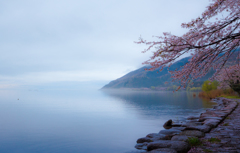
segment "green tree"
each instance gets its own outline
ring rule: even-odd
[[[206,92],[210,92],[209,91],[217,89],[218,83],[219,82],[215,81],[212,82],[208,80],[207,81],[206,80],[202,86],[202,90]]]
[[[189,91],[201,91],[203,89],[200,87],[192,87],[192,89],[191,87]]]
[[[151,86],[151,90],[155,90],[156,88],[153,86]]]

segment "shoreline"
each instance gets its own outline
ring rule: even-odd
[[[212,138],[210,133],[216,129],[218,125],[222,124],[225,119],[238,107],[240,112],[240,108],[238,106],[238,102],[235,100],[223,98],[216,98],[211,101],[218,103],[217,105],[210,109],[208,109],[203,113],[201,113],[199,117],[193,116],[188,117],[185,123],[175,123],[171,121],[173,120],[168,120],[164,125],[165,130],[162,130],[158,133],[151,133],[144,137],[138,139],[135,148],[146,151],[150,153],[158,153],[162,152],[167,153],[185,153],[189,151],[193,153],[209,151],[213,150],[216,145],[213,145],[213,148],[209,147],[208,139]],[[198,138],[202,141],[206,142],[206,144],[204,143],[207,147],[201,147],[197,146],[192,148],[188,142],[189,138],[194,138],[198,139]],[[240,122],[239,124],[239,143],[240,141]],[[213,140],[218,140],[218,137]]]

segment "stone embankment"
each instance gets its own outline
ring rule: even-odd
[[[202,152],[239,152],[238,147],[240,148],[240,122],[238,117],[240,117],[240,110],[239,106],[237,109],[239,109],[237,113],[232,113],[238,105],[237,101],[223,98],[217,98],[213,100],[219,104],[212,108],[207,110],[198,117],[188,117],[186,122],[181,124],[173,123],[171,119],[165,123],[164,126],[166,130],[162,130],[158,133],[153,133],[149,134],[145,137],[138,139],[135,148],[142,150],[144,150],[149,153],[187,153],[188,151],[193,153]],[[198,147],[191,147],[189,143],[189,139],[199,138],[204,143]],[[214,144],[207,140],[213,140]],[[217,143],[214,142],[217,140]],[[234,125],[237,124],[237,126]]]

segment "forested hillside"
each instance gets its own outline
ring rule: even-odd
[[[152,86],[157,87],[167,87],[175,85],[179,85],[179,83],[177,82],[172,82],[171,76],[166,67],[161,72],[159,72],[160,68],[157,69],[153,71],[148,71],[144,69],[149,68],[150,68],[150,66],[146,66],[131,72],[127,74],[122,77],[110,82],[110,83],[104,86],[103,89],[110,88],[151,88]],[[191,58],[190,57],[186,57],[174,63],[169,69],[171,71],[176,70],[174,69],[179,68],[189,61],[187,60]],[[206,76],[200,79],[194,81],[196,86],[201,86],[202,83],[210,77],[212,76],[213,72],[214,71],[212,71]],[[166,84],[165,82],[167,81],[168,83]]]

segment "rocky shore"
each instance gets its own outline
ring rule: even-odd
[[[240,152],[240,119],[239,121],[240,113],[240,108],[237,101],[224,98],[217,98],[212,100],[218,104],[211,109],[207,110],[198,117],[192,116],[188,117],[186,122],[182,123],[175,123],[171,120],[168,120],[164,125],[166,130],[162,130],[158,133],[151,133],[144,137],[138,139],[135,148],[140,150],[144,150],[149,153],[185,153],[190,152],[194,153],[201,152]],[[190,139],[195,140],[200,140],[201,145],[195,147],[191,146]],[[235,114],[235,109],[237,110]]]

